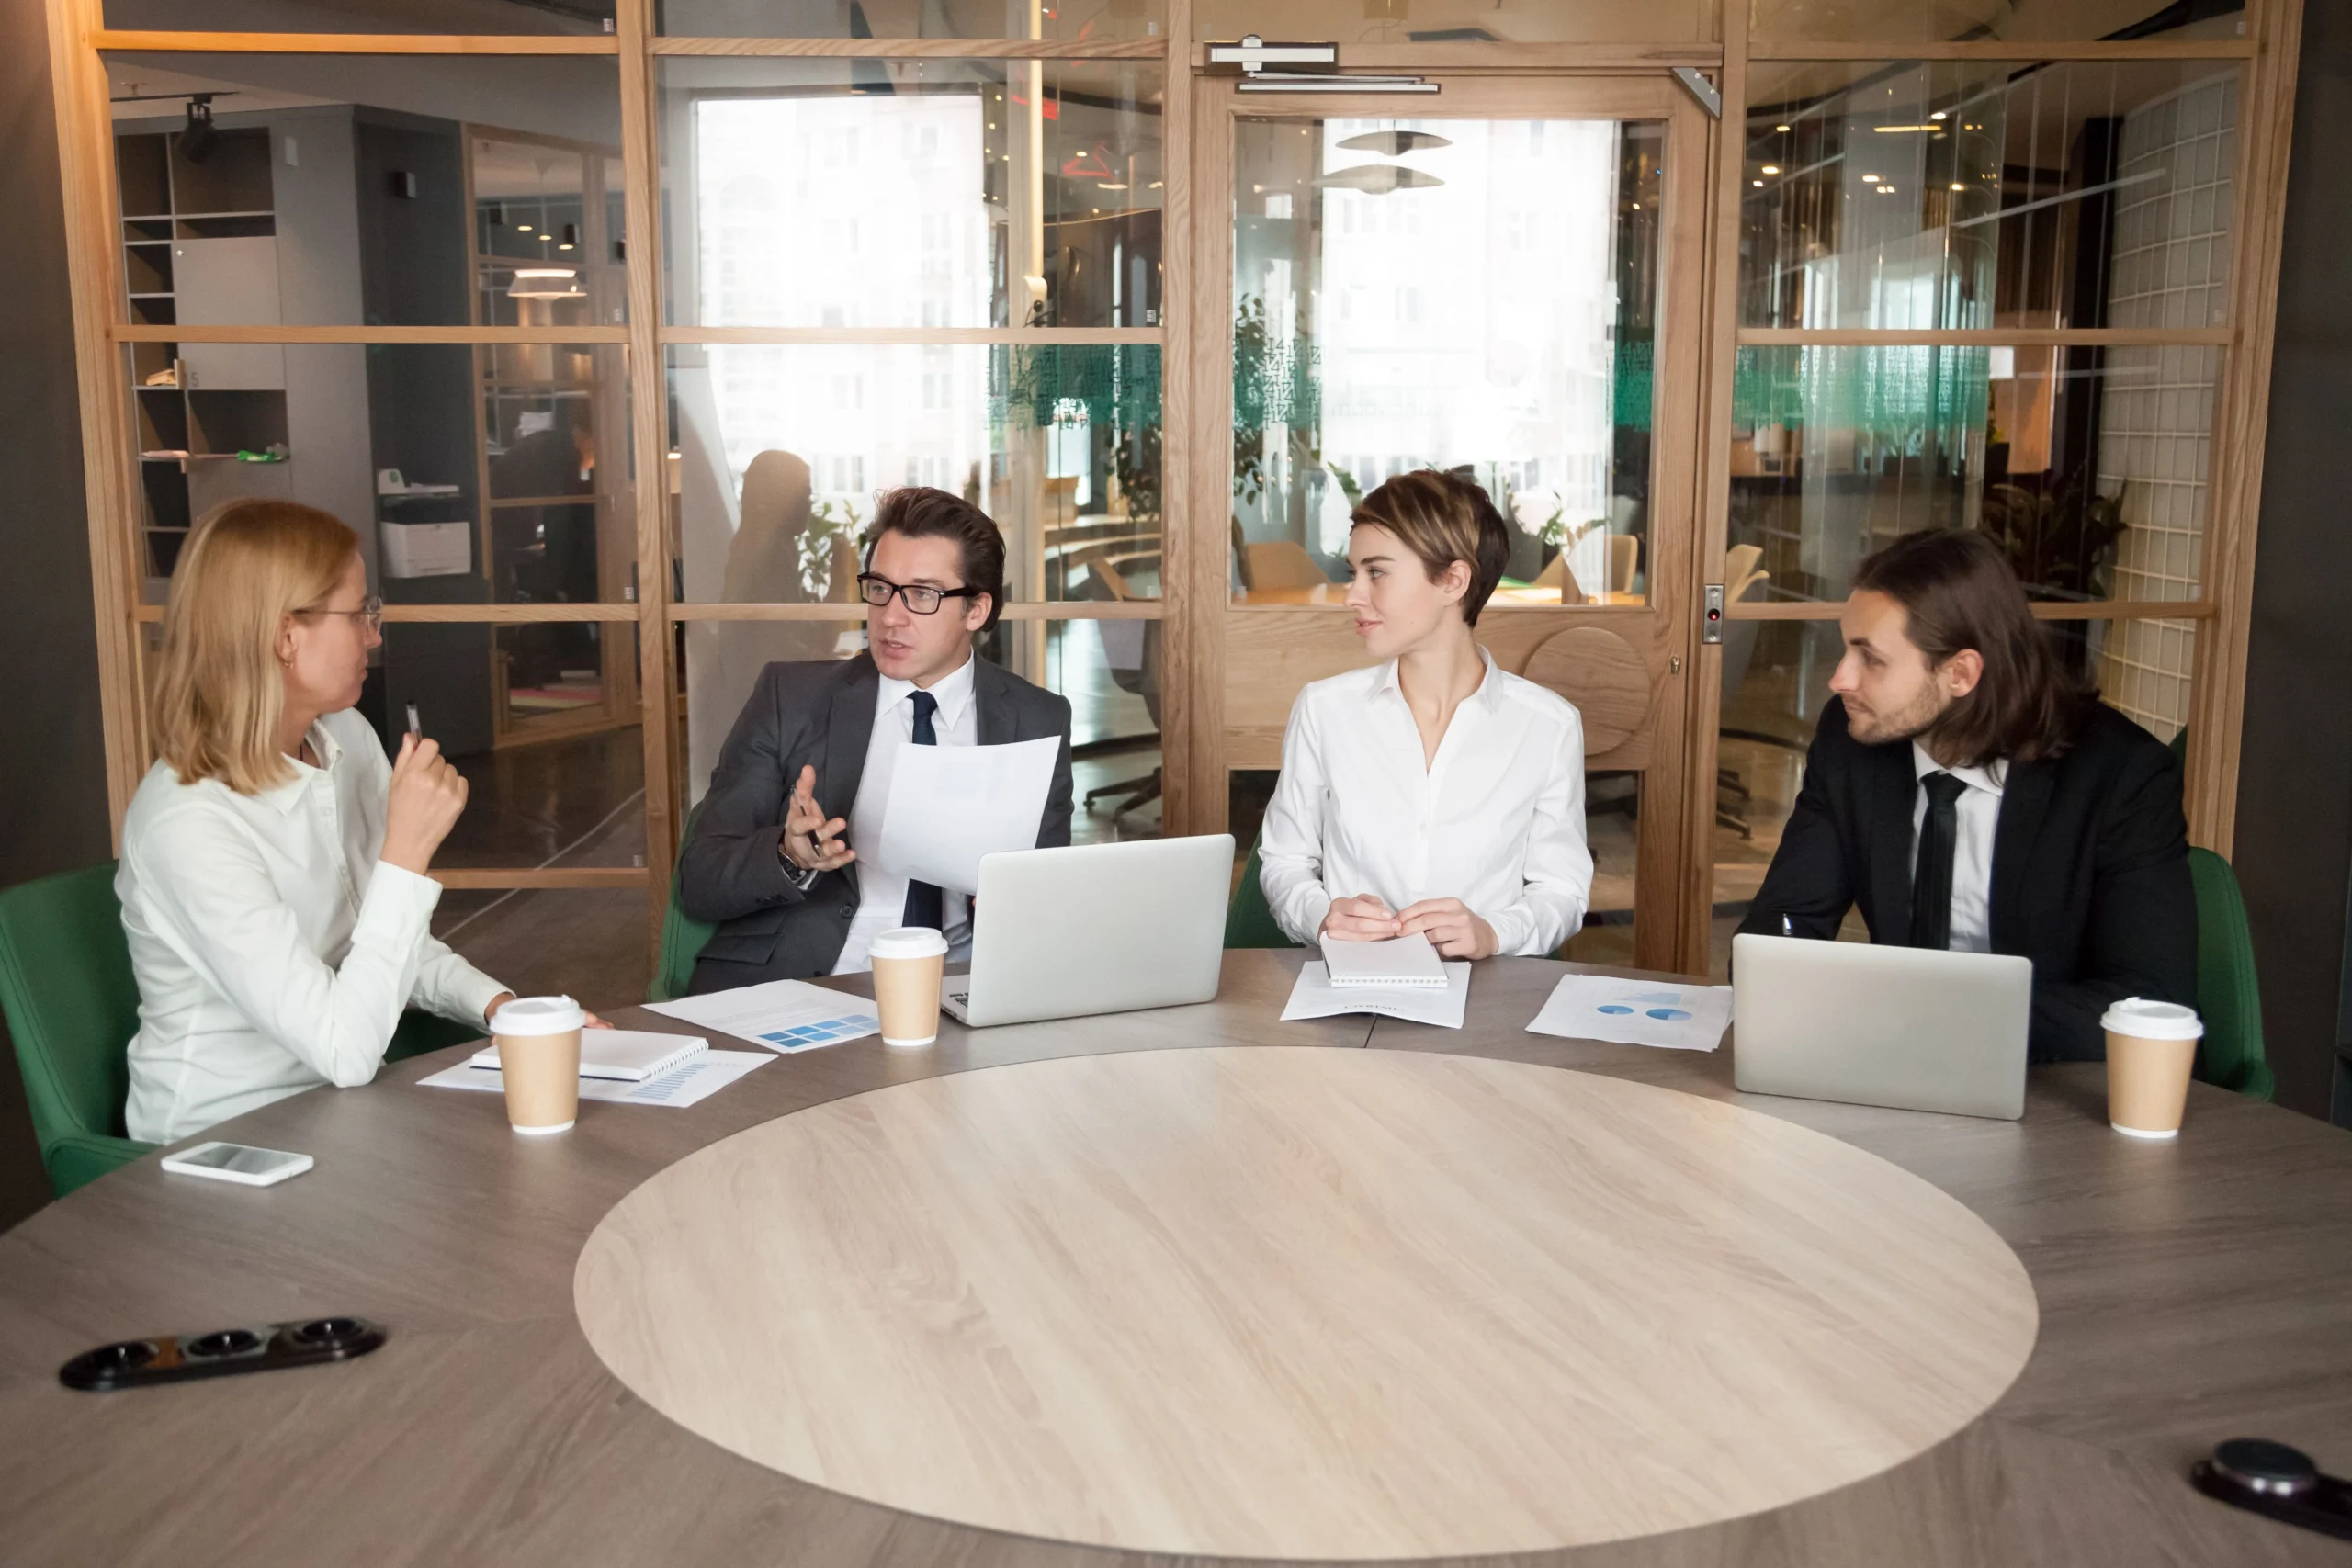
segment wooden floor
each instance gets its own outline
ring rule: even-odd
[[[716,1145],[653,1177],[606,1216],[582,1254],[575,1292],[586,1337],[627,1386],[689,1430],[787,1474],[899,1509],[1023,1535],[1148,1551],[1326,1560],[1468,1555],[1586,1545],[1715,1523],[1828,1492],[1905,1461],[1964,1427],[2006,1390],[2033,1348],[2038,1309],[2022,1264],[1980,1218],[1925,1181],[1846,1144],[1761,1114],[1660,1089],[1518,1064],[1354,1050],[1237,1048],[1050,1060],[906,1084],[804,1111]]]

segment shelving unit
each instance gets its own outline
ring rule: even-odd
[[[482,558],[491,567],[496,597],[522,596],[522,579],[537,578],[539,592],[583,598],[590,585],[573,580],[558,585],[546,546],[518,544],[538,524],[564,533],[572,565],[593,555],[595,598],[609,602],[628,597],[634,580],[634,530],[625,482],[628,440],[624,359],[616,345],[504,344],[476,346],[474,372]],[[474,321],[484,326],[618,323],[624,294],[616,150],[481,126],[469,126],[469,261]],[[611,627],[591,624],[560,628],[500,626],[493,649],[499,741],[511,744],[639,722],[635,641],[610,637]],[[503,460],[537,432],[567,430],[583,413],[600,467],[590,488],[550,494],[501,468]],[[572,291],[551,296],[512,293],[517,274],[527,269],[568,269]],[[517,190],[511,172],[525,164],[537,165],[537,190]],[[507,176],[482,189],[477,183],[492,164]]]
[[[129,344],[144,503],[142,570],[153,599],[171,576],[195,515],[220,499],[265,488],[260,479],[238,475],[235,455],[287,443],[288,421],[282,370],[277,387],[258,386],[249,366],[267,357],[241,348],[214,355],[223,368],[209,378],[232,383],[208,387],[202,364],[192,366],[176,343]],[[191,157],[183,132],[153,131],[118,134],[115,142],[122,207],[121,252],[132,320],[145,325],[176,325],[184,319],[187,243],[274,238],[276,231],[269,131],[254,128],[216,130],[199,155]],[[256,474],[281,470],[285,464],[246,465]]]

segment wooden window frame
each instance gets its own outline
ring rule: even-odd
[[[403,622],[632,621],[648,629],[695,620],[840,619],[842,606],[673,603],[663,385],[672,344],[1158,343],[1162,350],[1166,600],[1153,604],[1008,604],[1010,620],[1163,618],[1170,711],[1164,735],[1169,831],[1223,818],[1222,759],[1203,739],[1222,721],[1209,686],[1225,614],[1225,527],[1202,525],[1189,454],[1227,392],[1199,378],[1216,356],[1195,353],[1198,321],[1193,279],[1171,270],[1160,329],[831,330],[662,326],[655,68],[667,56],[1164,60],[1169,67],[1162,113],[1164,257],[1179,270],[1196,255],[1193,163],[1198,142],[1191,85],[1206,51],[1193,37],[1193,0],[1166,0],[1162,37],[1083,44],[1034,39],[704,39],[657,36],[648,0],[618,0],[613,33],[584,36],[187,33],[107,29],[101,0],[46,0],[72,294],[109,811],[116,833],[150,757],[140,670],[141,628],[162,612],[139,601],[137,452],[123,344],[152,341],[413,344],[582,343],[621,345],[628,387],[639,600],[602,605],[392,605],[386,619]],[[1724,108],[1709,133],[1694,547],[1681,551],[1694,592],[1727,539],[1732,366],[1742,344],[2184,344],[2224,346],[2199,600],[2037,606],[2046,619],[2189,618],[2197,622],[2187,794],[2192,840],[2227,854],[2232,839],[2253,574],[2302,0],[2249,0],[2246,36],[2230,40],[2035,43],[1812,42],[1751,39],[1747,0],[1724,0],[1717,43],[1352,45],[1341,50],[1349,67],[1464,72],[1648,73],[1686,66],[1712,73]],[[554,329],[471,327],[149,327],[133,324],[119,262],[113,137],[103,51],[190,53],[613,56],[619,78],[628,324]],[[1857,60],[2038,61],[2233,60],[2243,70],[2230,321],[2225,328],[2177,332],[2008,329],[1946,333],[1742,329],[1736,323],[1742,126],[1751,62]],[[439,874],[447,886],[642,886],[652,940],[659,942],[679,817],[673,713],[651,714],[675,680],[670,636],[638,637],[647,850],[642,868],[479,869]],[[1712,791],[1683,790],[1675,857],[1678,968],[1704,970],[1712,906]],[[1683,713],[1685,780],[1707,778],[1715,760],[1722,650],[1703,642],[1693,616]],[[1739,604],[1732,619],[1830,619],[1835,606]]]

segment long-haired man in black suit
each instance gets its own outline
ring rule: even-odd
[[[2033,962],[2032,1054],[2037,1060],[2100,1058],[2105,1051],[2099,1017],[2111,1000],[2134,995],[2195,1004],[2197,938],[2179,768],[2170,750],[2067,672],[2002,554],[1980,534],[1953,530],[1907,536],[1860,563],[1840,621],[1846,648],[1808,756],[1803,787],[1742,931],[1833,939],[1849,908],[1858,908],[1876,942],[2024,955]]]

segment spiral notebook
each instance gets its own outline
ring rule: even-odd
[[[1382,942],[1322,940],[1320,944],[1329,985],[1335,987],[1401,987],[1445,989],[1449,982],[1443,964],[1425,935],[1418,932]]]
[[[708,1047],[705,1038],[658,1032],[620,1030],[592,1029],[582,1032],[581,1077],[641,1082],[656,1077],[705,1053]],[[468,1061],[471,1067],[494,1070],[501,1066],[497,1047],[493,1043],[474,1054]]]

